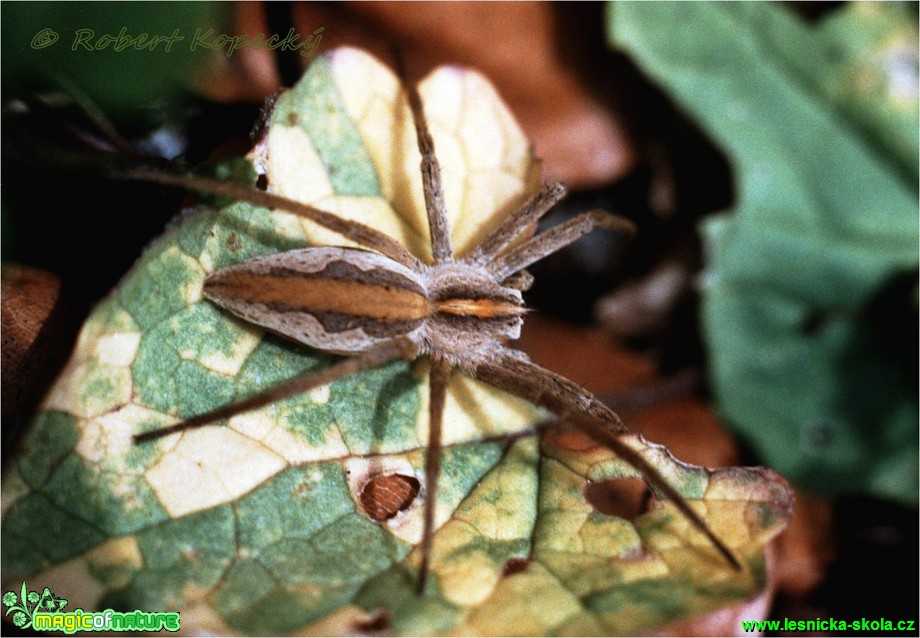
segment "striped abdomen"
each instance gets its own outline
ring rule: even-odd
[[[379,254],[365,250],[321,247],[285,252],[254,259],[218,271],[206,278],[203,296],[243,319],[308,346],[338,353],[358,352],[385,340],[399,336],[411,336],[425,350],[451,351],[477,349],[499,338],[518,336],[523,310],[519,292],[500,287],[487,273],[459,264],[442,264],[418,273]]]
[[[410,334],[421,326],[431,313],[425,287],[413,271],[379,254],[364,250],[322,247],[291,251],[253,259],[215,272],[206,279],[204,286],[205,297],[243,319],[311,347],[341,353],[358,352],[389,338]]]

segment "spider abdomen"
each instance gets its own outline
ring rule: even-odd
[[[502,286],[484,269],[454,262],[439,264],[416,271],[375,252],[357,249],[320,247],[285,252],[252,259],[214,272],[204,282],[203,296],[242,319],[304,345],[341,354],[361,352],[391,338],[408,336],[425,350],[445,354],[456,351],[471,354],[504,338],[518,338],[525,310],[519,291]]]
[[[411,336],[422,328],[432,312],[425,285],[417,273],[378,253],[356,249],[319,247],[290,251],[252,259],[214,272],[205,281],[203,293],[206,298],[245,320],[307,346],[338,353],[361,352],[383,341],[401,336]]]

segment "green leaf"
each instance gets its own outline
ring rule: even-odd
[[[765,581],[762,546],[788,522],[791,498],[782,480],[767,471],[735,469],[713,472],[681,465],[661,449],[632,438],[631,443],[667,476],[748,566],[735,573],[667,502],[631,522],[595,511],[583,494],[589,483],[635,474],[606,450],[583,444],[573,451],[551,437],[540,444],[529,430],[541,415],[534,407],[456,373],[451,380],[445,410],[444,452],[435,515],[437,529],[428,590],[420,597],[415,594],[422,523],[422,497],[385,520],[369,515],[363,496],[370,483],[385,478],[423,485],[427,431],[427,364],[400,362],[345,378],[301,396],[206,427],[137,446],[130,437],[214,408],[333,361],[334,357],[291,344],[228,316],[201,299],[202,280],[213,269],[256,255],[322,242],[329,233],[290,215],[236,203],[185,219],[151,246],[115,292],[97,308],[84,327],[75,354],[48,397],[19,458],[8,466],[3,486],[3,574],[49,587],[82,609],[177,610],[188,633],[295,634],[361,633],[383,624],[395,633],[633,633],[758,593]],[[317,60],[295,88],[280,98],[266,138],[249,156],[274,191],[377,225],[429,257],[422,243],[425,220],[414,133],[395,77],[372,57],[344,48]],[[456,246],[467,248],[535,188],[536,165],[523,136],[487,81],[473,72],[442,68],[421,85],[445,175]]]
[[[916,325],[916,296],[901,278],[916,274],[918,236],[916,182],[917,150],[916,22],[893,3],[849,6],[816,26],[806,25],[777,3],[625,3],[612,6],[608,23],[611,42],[627,51],[706,130],[732,161],[739,196],[731,215],[708,220],[703,228],[708,245],[703,312],[713,385],[722,411],[765,461],[805,488],[832,494],[863,492],[906,501],[917,498],[918,457],[916,363],[899,344],[898,324]]]
[[[822,77],[830,100],[860,129],[869,144],[874,144],[886,160],[895,162],[904,179],[916,186],[920,167],[917,140],[920,135],[920,120],[918,116],[918,59],[916,6],[898,2],[854,2],[831,14],[816,27],[821,38],[826,40],[838,60]]]

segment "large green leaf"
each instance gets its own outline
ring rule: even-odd
[[[714,387],[723,413],[772,465],[802,486],[832,494],[863,492],[909,501],[917,497],[918,450],[915,361],[900,357],[888,314],[902,311],[909,326],[917,301],[903,290],[894,307],[877,305],[902,274],[916,273],[918,236],[916,183],[917,149],[916,21],[894,3],[849,6],[814,27],[799,21],[783,6],[775,3],[666,3],[616,3],[609,13],[609,37],[625,50],[697,120],[731,158],[739,196],[732,215],[709,220],[703,227],[708,244],[703,314]]]
[[[7,465],[3,486],[3,575],[5,584],[26,580],[70,599],[72,609],[179,610],[186,632],[354,634],[384,628],[397,633],[596,634],[641,632],[754,595],[766,582],[762,546],[789,521],[790,495],[781,478],[765,470],[735,468],[713,472],[680,464],[661,449],[634,438],[630,442],[663,472],[746,564],[744,572],[734,572],[666,501],[633,521],[597,512],[584,495],[588,484],[635,474],[607,451],[560,436],[540,442],[527,431],[540,416],[532,406],[455,374],[451,382],[445,417],[445,451],[436,509],[437,530],[429,586],[422,598],[415,595],[423,501],[416,497],[390,519],[372,515],[368,491],[380,481],[424,487],[424,452],[427,435],[425,364],[397,363],[336,381],[305,396],[232,418],[228,423],[173,435],[151,444],[134,445],[130,436],[206,411],[334,359],[288,343],[229,317],[200,298],[205,273],[252,256],[323,241],[328,233],[285,213],[234,203],[185,218],[148,250],[114,293],[95,310],[83,329],[76,352],[32,426],[20,455]],[[267,135],[250,157],[276,191],[374,224],[427,257],[417,148],[395,76],[368,55],[345,48],[318,59],[276,106]],[[445,175],[455,243],[462,250],[535,187],[536,166],[523,136],[487,81],[475,73],[451,68],[436,72],[421,85]]]

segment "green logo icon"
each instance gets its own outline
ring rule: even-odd
[[[111,632],[177,632],[180,627],[180,612],[147,612],[139,610],[120,612],[109,609],[97,612],[87,612],[79,608],[73,611],[63,611],[69,601],[53,594],[47,586],[40,595],[37,591],[29,591],[24,581],[20,592],[8,591],[3,594],[2,601],[6,608],[5,614],[18,629],[31,629],[41,632],[61,631],[69,635],[96,631]]]
[[[6,608],[5,616],[13,615],[11,620],[16,627],[23,629],[31,628],[33,623],[33,617],[36,612],[56,613],[62,611],[68,602],[68,600],[57,597],[46,586],[41,594],[36,591],[29,591],[24,581],[18,596],[16,592],[8,591],[3,594],[2,602]]]

